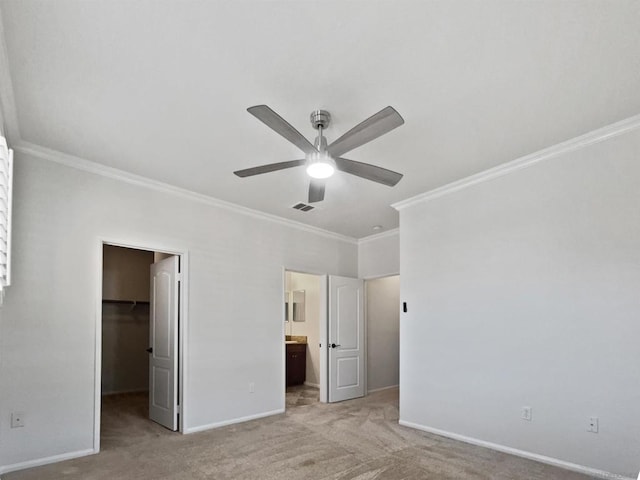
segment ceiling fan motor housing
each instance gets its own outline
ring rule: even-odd
[[[321,127],[323,130],[327,128],[330,122],[331,117],[328,111],[322,110],[314,110],[310,116],[310,120],[313,127],[317,130]]]

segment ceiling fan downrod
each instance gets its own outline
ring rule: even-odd
[[[333,175],[335,171],[335,162],[326,151],[327,145],[326,139],[323,135],[323,129],[329,125],[330,120],[330,116],[329,112],[322,110],[316,110],[311,113],[310,118],[313,127],[318,130],[318,135],[315,140],[314,145],[318,151],[307,156],[307,172],[310,177],[317,179],[325,179]]]
[[[322,110],[314,110],[310,115],[310,120],[312,125],[318,132],[318,137],[316,137],[314,146],[317,148],[320,153],[324,153],[326,150],[327,142],[323,135],[323,130],[327,128],[330,123],[331,117],[328,111]]]

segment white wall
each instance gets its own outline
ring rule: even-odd
[[[400,286],[399,275],[365,281],[366,309],[367,335],[367,389],[371,391],[399,385],[399,304]]]
[[[357,245],[344,239],[316,233],[273,221],[73,169],[18,152],[15,168],[14,255],[13,283],[0,312],[0,464],[6,469],[21,462],[87,450],[93,447],[94,371],[97,305],[100,299],[100,238],[139,245],[162,251],[188,250],[189,256],[187,344],[184,417],[187,430],[284,409],[283,285],[283,266],[347,276],[357,276]],[[10,430],[8,419],[13,411],[25,412],[26,427]],[[255,382],[255,393],[249,393],[248,382]],[[239,348],[251,355],[237,355]]]
[[[401,294],[409,309],[401,321],[400,417],[403,422],[458,434],[600,470],[636,477],[640,468],[640,230],[640,131],[636,130],[470,187],[401,209]],[[600,418],[600,433],[587,433],[589,416]],[[533,421],[520,419],[521,407],[532,406]]]
[[[373,278],[398,274],[400,272],[399,239],[399,230],[396,229],[376,235],[360,239],[358,243],[358,278]]]
[[[314,386],[319,386],[320,382],[320,350],[318,346],[320,341],[320,298],[322,277],[318,275],[305,274],[296,272],[286,272],[289,278],[288,289],[292,292],[296,290],[305,290],[305,322],[288,322],[288,329],[292,335],[301,335],[307,337],[306,374],[306,378],[305,382]]]

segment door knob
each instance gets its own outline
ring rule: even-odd
[[[329,346],[332,348],[335,348],[341,346],[338,344],[333,343]]]
[[[150,347],[145,350],[149,353],[152,353],[153,352],[153,348],[151,347]]]

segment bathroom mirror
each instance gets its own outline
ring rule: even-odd
[[[305,290],[293,290],[292,301],[293,305],[292,320],[295,322],[305,322]]]

